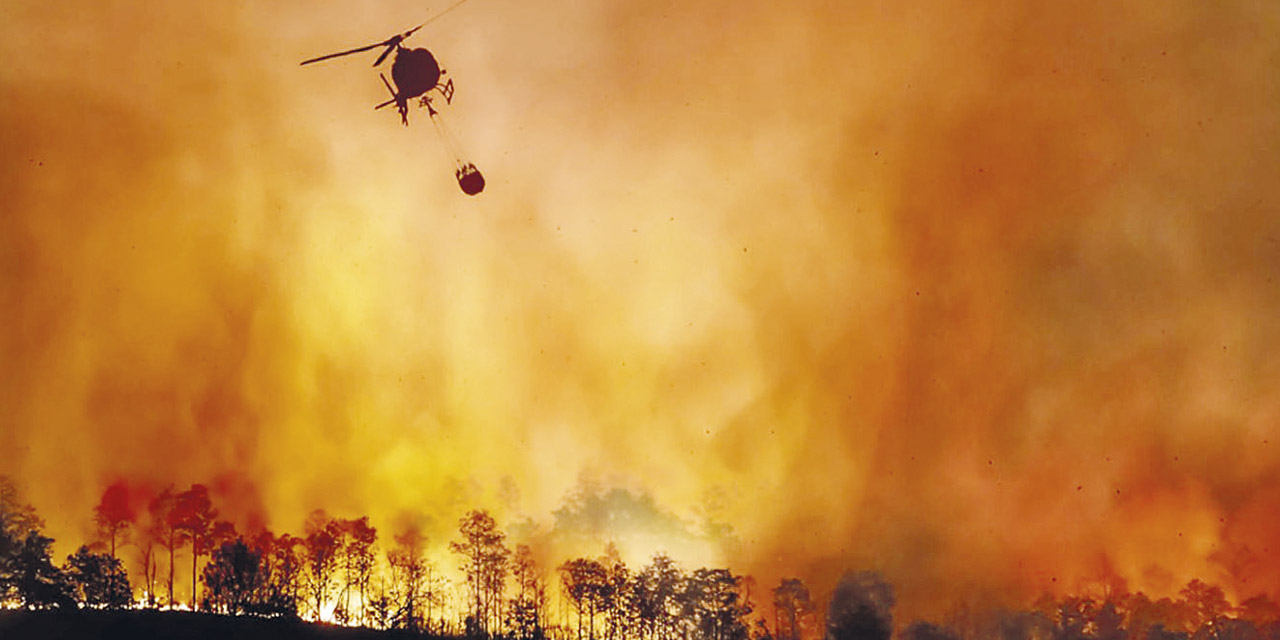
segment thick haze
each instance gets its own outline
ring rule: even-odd
[[[1236,598],[1280,589],[1280,193],[1280,7],[1273,2],[730,2],[471,0],[408,41],[432,49],[457,83],[447,122],[490,186],[474,200],[459,193],[448,157],[421,109],[408,127],[370,107],[385,96],[368,54],[299,68],[302,59],[379,40],[420,22],[446,3],[306,3],[0,2],[0,470],[21,482],[66,552],[87,534],[92,507],[108,482],[210,484],[224,514],[293,531],[313,507],[390,523],[420,513],[441,545],[464,508],[489,507],[505,522],[622,540],[634,559],[664,547],[690,563],[729,563],[767,583],[798,574],[828,589],[845,568],[879,570],[898,586],[899,606],[932,616],[968,594],[1019,599],[1119,575],[1133,588],[1167,595],[1195,576],[1222,583]]]

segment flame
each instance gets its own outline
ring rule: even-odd
[[[223,514],[241,524],[296,532],[314,507],[346,518],[369,514],[384,532],[413,517],[441,550],[467,508],[489,508],[554,561],[617,541],[632,564],[663,548],[690,565],[732,564],[768,585],[795,574],[828,589],[846,567],[876,569],[898,585],[900,608],[935,617],[970,596],[1017,602],[1118,577],[1132,588],[1168,596],[1194,576],[1221,583],[1236,600],[1261,592],[1280,599],[1279,396],[1276,391],[1276,186],[1278,9],[1265,2],[994,3],[818,2],[596,3],[577,7],[492,0],[470,3],[412,42],[432,48],[458,84],[449,122],[491,186],[474,201],[454,193],[447,160],[421,117],[408,129],[370,109],[380,83],[358,60],[299,69],[297,61],[421,22],[413,11],[347,12],[290,2],[261,6],[148,7],[83,1],[70,10],[17,2],[1,22],[0,307],[0,471],[21,481],[65,553],[90,535],[92,508],[105,486],[124,479],[142,488],[208,482]],[[555,512],[614,489],[650,507],[630,530],[607,518],[574,530]]]

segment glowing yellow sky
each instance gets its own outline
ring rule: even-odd
[[[389,523],[411,511],[426,515],[440,544],[463,509],[478,506],[552,527],[550,514],[584,484],[647,493],[696,532],[704,519],[732,525],[734,537],[683,549],[690,562],[729,562],[772,581],[785,572],[829,583],[843,566],[883,570],[921,611],[957,586],[1017,596],[1115,571],[1139,588],[1169,592],[1195,574],[1224,583],[1235,594],[1280,593],[1275,566],[1256,559],[1280,549],[1280,286],[1280,75],[1280,9],[1267,0],[1218,2],[742,2],[472,0],[408,41],[432,48],[458,89],[445,118],[489,185],[476,199],[458,192],[449,158],[420,110],[409,128],[371,106],[384,98],[369,54],[300,68],[302,59],[386,38],[446,4],[37,2],[0,1],[0,407],[0,471],[18,479],[60,540],[82,540],[92,506],[108,481],[215,483],[227,514],[295,531],[312,508]]]

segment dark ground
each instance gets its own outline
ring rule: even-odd
[[[418,640],[427,637],[400,631],[383,631],[332,626],[299,621],[275,620],[247,617],[233,617],[191,612],[142,610],[136,611],[50,610],[46,611],[0,611],[0,640],[129,639],[221,640],[225,639],[274,640]]]

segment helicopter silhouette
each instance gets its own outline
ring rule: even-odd
[[[431,92],[437,91],[447,104],[451,104],[454,91],[452,79],[440,80],[447,74],[430,51],[425,48],[406,48],[402,42],[423,27],[424,23],[404,32],[394,35],[383,41],[335,53],[328,54],[303,61],[301,66],[376,49],[384,48],[372,65],[378,68],[394,51],[395,55],[391,69],[391,82],[384,73],[378,73],[383,83],[391,95],[391,99],[374,106],[375,110],[395,104],[404,125],[408,126],[409,100],[419,98],[419,105],[426,108],[438,131],[450,148],[456,164],[456,177],[462,191],[470,196],[482,192],[485,184],[483,176],[474,164],[462,161],[446,135],[439,120],[440,114],[433,104]]]

